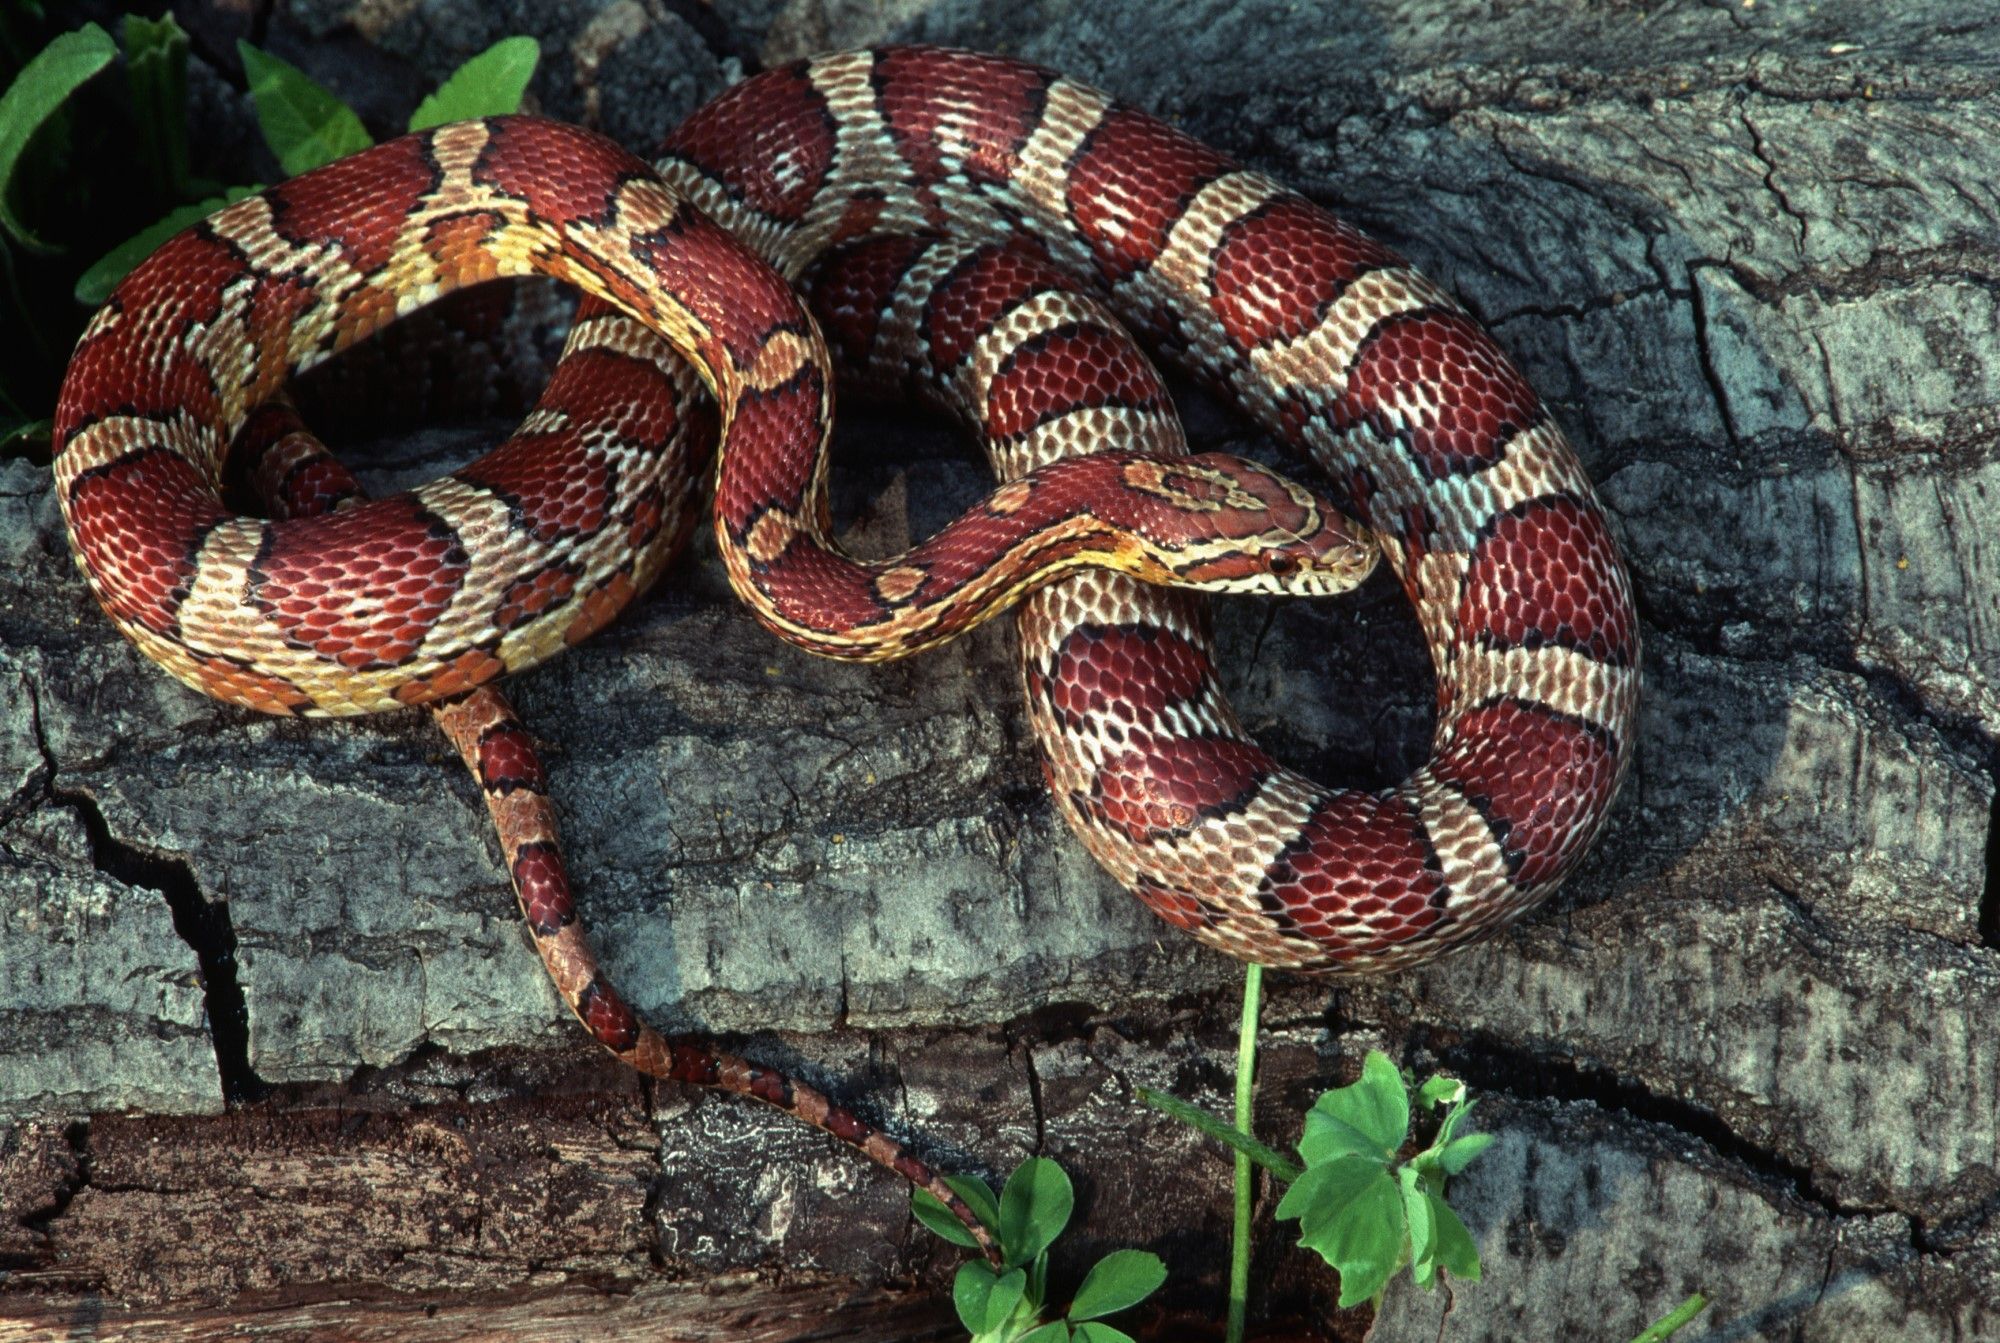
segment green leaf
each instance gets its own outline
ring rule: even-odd
[[[1075,1326],[1074,1337],[1082,1343],[1136,1343],[1131,1336],[1111,1326],[1098,1322],[1090,1322]]]
[[[979,1332],[995,1331],[1005,1325],[1023,1298],[1026,1288],[1026,1272],[1017,1267],[1000,1276],[995,1282],[987,1299],[983,1324]]]
[[[1466,1281],[1478,1281],[1481,1275],[1481,1264],[1476,1246],[1463,1223],[1452,1209],[1434,1194],[1426,1194],[1435,1226],[1436,1247],[1434,1257],[1437,1263],[1454,1277]]]
[[[128,85],[138,132],[144,146],[140,155],[154,174],[156,189],[164,200],[181,195],[188,178],[188,155],[186,127],[188,37],[169,12],[157,21],[128,13],[122,27]]]
[[[504,39],[463,63],[438,89],[422,101],[410,118],[408,129],[415,132],[451,121],[516,112],[540,57],[539,46],[533,37],[517,36]]]
[[[264,138],[288,176],[301,173],[370,146],[373,141],[355,113],[329,91],[290,64],[239,40],[237,48],[242,59]]]
[[[1127,1249],[1113,1252],[1098,1262],[1085,1277],[1066,1315],[1073,1320],[1091,1320],[1127,1309],[1148,1297],[1164,1283],[1168,1272],[1159,1257],[1147,1252]]]
[[[28,249],[45,254],[58,250],[31,233],[14,214],[8,201],[18,161],[37,131],[43,127],[75,90],[106,66],[116,56],[116,47],[108,33],[94,21],[81,29],[58,36],[30,60],[0,98],[0,226]]]
[[[1275,1214],[1280,1219],[1300,1219],[1300,1244],[1318,1252],[1341,1274],[1340,1306],[1345,1308],[1371,1299],[1396,1268],[1405,1242],[1405,1218],[1397,1182],[1381,1165],[1364,1155],[1350,1154],[1326,1164],[1312,1166],[1288,1189]]]
[[[912,1212],[922,1224],[952,1244],[968,1249],[979,1249],[978,1241],[971,1232],[947,1206],[925,1190],[913,1189],[911,1195]]]
[[[1074,1197],[1070,1179],[1054,1161],[1033,1157],[1020,1165],[1006,1183],[999,1204],[999,1237],[1007,1264],[1024,1264],[1047,1248],[1066,1226],[1073,1209]]]
[[[1433,1108],[1440,1104],[1454,1103],[1463,1099],[1466,1093],[1465,1084],[1460,1080],[1438,1073],[1427,1079],[1422,1085],[1418,1094],[1419,1103],[1424,1108]]]
[[[1654,1322],[1633,1339],[1631,1343],[1662,1343],[1691,1322],[1708,1306],[1708,1299],[1698,1291],[1689,1297],[1667,1315]]]
[[[948,1175],[943,1177],[945,1182],[973,1211],[978,1220],[990,1230],[997,1231],[999,1222],[998,1201],[990,1187],[980,1178],[973,1176],[954,1176]]]
[[[1447,1109],[1433,1143],[1434,1149],[1451,1143],[1456,1129],[1473,1109],[1477,1101],[1469,1100],[1459,1104],[1455,1104]]]
[[[1288,1183],[1298,1177],[1302,1169],[1268,1146],[1224,1120],[1180,1099],[1140,1086],[1136,1092],[1143,1101],[1188,1124],[1210,1137],[1222,1142],[1272,1173],[1277,1178]]]
[[[1448,1141],[1438,1149],[1438,1165],[1449,1175],[1456,1175],[1463,1171],[1468,1164],[1490,1146],[1496,1136],[1490,1133],[1475,1133]]]
[[[985,1260],[974,1260],[961,1265],[954,1279],[953,1292],[954,1305],[962,1325],[974,1334],[983,1332],[987,1303],[998,1280],[995,1270]]]
[[[1039,1327],[1015,1340],[1015,1343],[1069,1343],[1071,1336],[1070,1326],[1062,1321],[1056,1321]]]
[[[1308,1114],[1299,1149],[1309,1166],[1339,1159],[1355,1152],[1372,1156],[1379,1161],[1390,1160],[1405,1138],[1409,1122],[1408,1093],[1394,1064],[1380,1051],[1369,1051],[1357,1083],[1325,1092]]]
[[[1434,1247],[1434,1221],[1429,1202],[1430,1195],[1423,1185],[1418,1170],[1406,1165],[1397,1171],[1398,1186],[1406,1223],[1412,1264],[1421,1268],[1430,1260]]]
[[[225,194],[177,209],[108,252],[79,277],[74,288],[74,296],[80,303],[94,307],[104,302],[126,274],[174,235],[225,206],[255,194],[263,188],[250,186],[232,188]]]
[[[1368,1134],[1348,1123],[1315,1109],[1307,1113],[1298,1149],[1309,1167],[1329,1163],[1350,1155],[1362,1156],[1384,1165],[1390,1158]]]

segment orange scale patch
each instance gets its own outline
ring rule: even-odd
[[[459,655],[429,676],[405,684],[395,689],[394,698],[407,705],[418,705],[464,693],[494,680],[506,672],[506,665],[497,657],[483,649],[473,649]]]
[[[1365,421],[1386,438],[1405,437],[1414,460],[1430,481],[1475,472],[1499,459],[1510,436],[1539,422],[1544,416],[1533,390],[1473,321],[1459,314],[1426,311],[1399,315],[1380,322],[1365,340],[1350,369],[1347,393],[1332,413],[1337,431]]]
[[[621,570],[610,575],[582,598],[579,613],[564,630],[563,637],[566,643],[572,646],[581,642],[608,624],[636,595],[636,588],[629,574]]]
[[[437,263],[440,272],[468,285],[500,277],[499,265],[486,242],[506,222],[498,212],[481,210],[434,221],[424,232],[424,248]]]
[[[1455,626],[1462,638],[1476,638],[1492,648],[1562,646],[1615,665],[1631,665],[1638,659],[1634,613],[1623,597],[1622,566],[1603,515],[1597,508],[1573,496],[1557,495],[1528,501],[1488,521],[1468,567]]]
[[[1212,916],[1203,904],[1189,895],[1165,886],[1143,875],[1134,887],[1134,894],[1151,910],[1174,927],[1187,931],[1200,930],[1213,922]]]
[[[926,300],[922,324],[928,342],[931,367],[940,376],[947,376],[962,362],[980,336],[1001,316],[1040,292],[1075,293],[1077,284],[1048,261],[1039,243],[1028,238],[980,247],[955,265],[935,287]]]
[[[492,617],[493,628],[505,633],[531,620],[570,597],[580,574],[574,565],[563,563],[549,566],[532,574],[517,578],[505,589]]]
[[[1151,364],[1124,335],[1095,324],[1064,324],[1024,341],[1011,352],[992,378],[987,395],[988,433],[1000,440],[1026,431],[1047,420],[1078,409],[1113,407],[1147,408],[1167,405],[1167,394]]]
[[[284,715],[295,715],[313,706],[312,698],[288,681],[221,658],[210,657],[202,660],[200,673],[206,692],[219,699],[263,712]]]

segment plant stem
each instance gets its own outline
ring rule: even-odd
[[[1239,1150],[1234,1157],[1235,1195],[1231,1273],[1225,1343],[1242,1343],[1246,1323],[1255,1174],[1250,1156]],[[1247,967],[1240,1029],[1235,1102],[1235,1127],[1244,1134],[1251,1134],[1258,1022],[1260,1016],[1262,967],[1253,963]]]
[[[1664,1317],[1649,1326],[1634,1339],[1631,1343],[1661,1343],[1694,1319],[1710,1303],[1702,1293],[1695,1293]]]

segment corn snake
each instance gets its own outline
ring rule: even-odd
[[[1469,317],[1400,260],[1301,198],[1087,88],[1014,61],[914,48],[831,56],[750,79],[694,115],[669,141],[656,179],[591,136],[549,123],[502,118],[394,143],[246,201],[169,244],[85,333],[59,408],[57,484],[76,553],[102,605],[147,654],[204,691],[274,712],[350,712],[433,701],[493,808],[522,906],[565,999],[600,1040],[647,1071],[739,1091],[797,1110],[934,1190],[928,1172],[856,1119],[775,1073],[650,1033],[599,976],[576,921],[532,744],[485,683],[590,634],[654,579],[687,531],[696,448],[675,447],[690,389],[647,326],[692,359],[725,407],[713,523],[733,584],[767,628],[817,653],[867,659],[913,652],[1023,598],[1031,580],[991,561],[1004,553],[1053,573],[1094,564],[1245,586],[1345,586],[1373,559],[1341,517],[1363,518],[1416,605],[1439,678],[1434,760],[1398,790],[1330,791],[1285,772],[1243,737],[1217,688],[1200,611],[1184,596],[1093,571],[1025,597],[1020,619],[1029,703],[1056,802],[1102,863],[1167,919],[1236,955],[1308,970],[1393,968],[1467,942],[1533,907],[1576,862],[1601,825],[1629,759],[1640,650],[1628,582],[1586,477],[1534,394]],[[286,377],[447,288],[533,268],[584,288],[578,361],[642,389],[589,413],[546,400],[515,440],[426,494],[362,504],[299,427],[263,411]],[[824,499],[831,365],[789,287],[681,202],[684,194],[808,292],[846,371],[868,384],[918,390],[982,431],[1006,484],[947,535],[892,561],[853,566],[828,541]],[[1250,464],[1185,453],[1164,387],[1118,332],[1119,319],[1327,469],[1338,507]],[[226,458],[251,452],[269,505],[301,526],[234,520],[212,501]],[[1089,500],[1167,501],[1169,518],[1228,516],[1228,535],[1194,537],[1154,513],[1099,516]],[[1217,569],[1260,542],[1236,523],[1246,511],[1277,522],[1249,568]],[[364,579],[362,598],[332,587],[335,571]],[[1051,463],[1061,452],[1102,446],[1124,452]]]

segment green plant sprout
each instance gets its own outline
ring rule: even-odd
[[[1493,1135],[1456,1133],[1471,1107],[1463,1084],[1447,1077],[1431,1077],[1417,1092],[1423,1108],[1445,1107],[1434,1143],[1406,1160],[1397,1160],[1410,1128],[1411,1100],[1401,1074],[1385,1054],[1371,1050],[1357,1083],[1325,1092],[1308,1113],[1298,1149],[1303,1165],[1295,1164],[1236,1127],[1179,1100],[1141,1087],[1141,1098],[1218,1139],[1289,1186],[1275,1215],[1300,1222],[1300,1243],[1320,1254],[1340,1274],[1340,1307],[1379,1302],[1389,1280],[1406,1265],[1420,1286],[1436,1287],[1439,1270],[1472,1282],[1481,1276],[1478,1252],[1461,1220],[1443,1200],[1444,1184],[1491,1144]]]
[[[1461,1172],[1495,1140],[1491,1133],[1458,1133],[1474,1103],[1462,1081],[1436,1074],[1417,1087],[1416,1106],[1444,1111],[1431,1144],[1405,1159],[1400,1157],[1409,1137],[1413,1102],[1404,1076],[1380,1050],[1367,1053],[1359,1081],[1322,1093],[1306,1116],[1298,1149],[1303,1164],[1295,1163],[1248,1132],[1261,984],[1259,968],[1253,965],[1247,974],[1237,1068],[1236,1125],[1177,1098],[1141,1087],[1139,1098],[1229,1146],[1237,1156],[1236,1211],[1226,1343],[1241,1343],[1246,1312],[1251,1165],[1261,1167],[1287,1187],[1275,1216],[1300,1222],[1300,1243],[1320,1254],[1339,1274],[1341,1308],[1367,1303],[1378,1309],[1390,1280],[1406,1265],[1419,1285],[1434,1289],[1445,1276],[1477,1282],[1482,1270],[1476,1246],[1460,1218],[1444,1201],[1445,1181]],[[1631,1343],[1662,1343],[1701,1313],[1709,1302],[1698,1292],[1638,1335]]]
[[[1070,1180],[1054,1161],[1032,1157],[1014,1171],[997,1200],[987,1184],[976,1178],[946,1176],[946,1181],[999,1242],[1000,1265],[979,1258],[961,1266],[954,1281],[953,1300],[960,1319],[974,1343],[1135,1343],[1130,1336],[1102,1319],[1134,1306],[1156,1291],[1167,1275],[1161,1259],[1148,1252],[1122,1249],[1104,1257],[1089,1271],[1061,1317],[1046,1320],[1048,1249],[1070,1220],[1075,1200]],[[977,1250],[975,1237],[943,1203],[921,1190],[912,1191],[912,1211],[919,1221],[953,1245]]]

